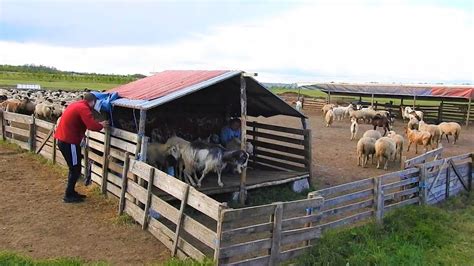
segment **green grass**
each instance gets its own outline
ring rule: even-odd
[[[4,251],[0,251],[0,265],[9,266],[52,266],[68,266],[91,265],[108,265],[107,263],[101,262],[87,263],[80,259],[76,258],[65,258],[43,259],[39,260],[30,258],[31,257],[24,256],[14,252]]]
[[[310,252],[295,261],[297,265],[474,265],[474,195],[467,196],[463,195],[452,199],[440,206],[412,206],[398,209],[391,213],[385,218],[383,227],[371,223],[360,227],[330,231],[325,234]]]
[[[92,82],[70,81],[44,81],[32,80],[10,79],[0,79],[0,86],[4,85],[7,86],[15,86],[18,84],[39,84],[42,88],[53,89],[77,90],[82,90],[88,88],[94,90],[104,90],[113,88],[122,84],[108,83]]]
[[[24,256],[16,252],[6,251],[0,251],[0,265],[5,266],[101,266],[112,265],[108,263],[100,261],[96,262],[87,262],[79,258],[66,258],[38,259],[34,259],[28,256]],[[201,262],[196,261],[189,259],[183,260],[172,258],[164,262],[154,263],[149,264],[151,265],[162,266],[208,266],[215,265],[211,259],[206,259]]]

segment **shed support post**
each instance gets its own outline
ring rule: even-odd
[[[371,97],[371,106],[374,107],[374,94],[372,94]]]
[[[416,103],[416,95],[414,95],[413,105],[413,109],[415,109]]]
[[[329,91],[328,90],[327,103],[330,104],[331,100],[331,92]]]
[[[6,139],[5,129],[5,125],[6,121],[4,119],[3,112],[5,111],[0,110],[0,125],[1,129],[0,127],[2,138],[2,140],[5,141]]]
[[[240,95],[241,117],[241,149],[244,150],[246,149],[246,141],[247,119],[247,105],[246,86],[246,82],[245,77],[241,73],[240,82]],[[245,168],[241,172],[240,187],[239,198],[241,205],[245,204],[246,196],[247,193],[246,188],[246,173],[247,169]]]
[[[312,136],[311,131],[312,130],[308,129],[307,130],[309,121],[305,118],[301,118],[302,124],[304,131],[304,143],[306,167],[309,173],[308,180],[308,181],[311,187],[312,185]]]
[[[469,98],[467,111],[466,118],[466,126],[469,126],[469,122],[470,118],[471,106],[472,100],[473,99]]]
[[[145,134],[146,120],[146,110],[141,109],[140,112],[139,124],[138,129],[137,145],[136,149],[135,158],[140,161],[143,161],[141,154],[143,152],[147,152],[142,150],[142,145],[144,138]]]

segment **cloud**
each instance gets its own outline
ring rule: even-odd
[[[196,34],[183,40],[166,44],[78,48],[37,43],[0,42],[0,62],[10,64],[34,63],[54,66],[67,70],[110,73],[146,73],[168,69],[240,69],[252,72],[259,72],[259,80],[276,82],[319,81],[441,82],[466,81],[474,82],[474,45],[472,11],[455,8],[423,5],[383,3],[381,4],[308,4],[275,16],[211,28],[206,34]]]

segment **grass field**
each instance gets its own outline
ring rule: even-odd
[[[383,228],[373,223],[358,228],[336,230],[326,233],[309,253],[297,260],[296,265],[474,265],[474,195],[465,195],[451,199],[439,206],[411,206],[398,209],[385,218]]]
[[[53,89],[76,90],[82,90],[86,88],[93,90],[104,90],[113,88],[122,84],[106,83],[92,82],[70,81],[45,81],[23,80],[0,79],[0,86],[12,86],[16,87],[17,84],[39,84],[43,88]]]

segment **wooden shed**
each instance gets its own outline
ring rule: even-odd
[[[206,137],[213,133],[219,133],[220,129],[231,117],[240,117],[242,124],[242,146],[248,141],[254,145],[254,154],[250,156],[249,167],[240,175],[227,174],[223,176],[224,187],[218,187],[215,177],[209,176],[204,179],[201,191],[207,194],[215,194],[240,191],[240,198],[244,200],[247,190],[262,187],[281,184],[311,177],[311,131],[306,128],[306,117],[263,86],[250,75],[242,71],[219,70],[215,71],[179,71],[165,71],[112,89],[107,92],[117,92],[121,98],[114,101],[112,114],[114,126],[128,131],[138,133],[141,148],[136,154],[139,159],[146,160],[146,145],[149,139],[164,142],[169,137],[175,134],[189,141]],[[301,128],[278,126],[265,123],[265,118],[278,115],[290,116],[301,121]]]

